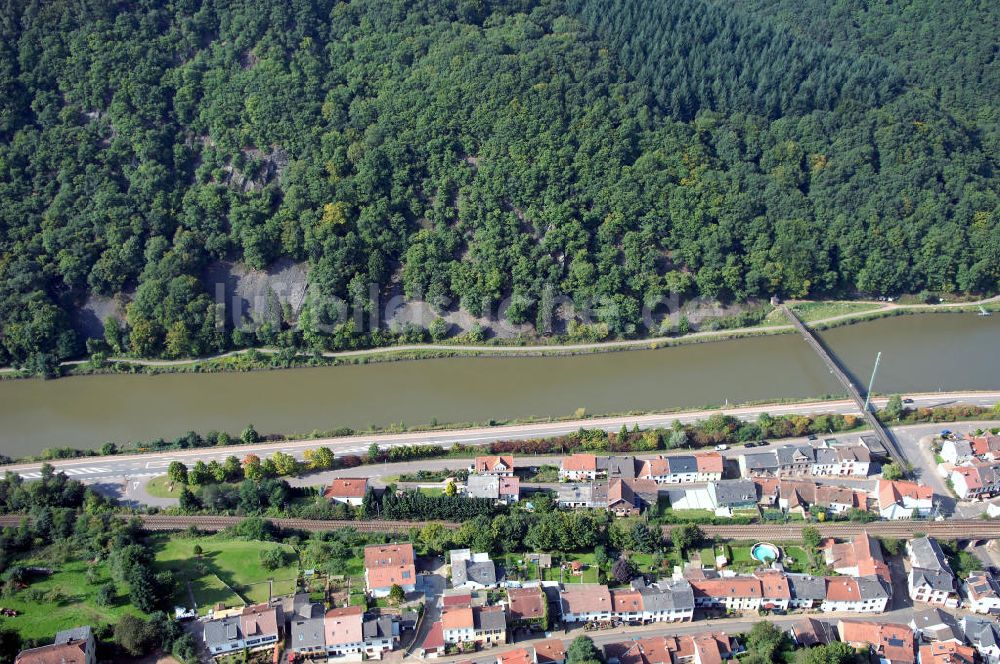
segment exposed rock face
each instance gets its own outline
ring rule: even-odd
[[[131,299],[131,293],[125,293],[110,297],[91,294],[76,314],[74,322],[78,331],[87,338],[102,338],[104,334],[103,323],[108,317],[112,317],[123,323],[125,319],[125,308]]]
[[[262,322],[282,315],[282,309],[287,310],[294,321],[301,309],[308,287],[308,271],[305,263],[296,263],[283,257],[265,270],[252,270],[241,264],[229,262],[217,262],[210,265],[204,275],[206,289],[217,301],[225,303],[227,320],[234,325],[239,325],[246,321]]]

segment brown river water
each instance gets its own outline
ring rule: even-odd
[[[648,350],[550,357],[454,358],[245,373],[86,376],[49,380],[0,380],[0,452],[12,456],[35,454],[50,446],[97,447],[103,442],[177,437],[187,431],[227,430],[236,434],[251,421],[260,432],[304,433],[346,426],[361,429],[372,425],[477,422],[529,417],[571,416],[579,407],[591,414],[640,411],[839,394],[843,390],[802,339],[793,333]],[[874,391],[884,393],[899,392],[1000,389],[1000,316],[937,313],[893,317],[829,330],[821,336],[862,385],[866,385],[877,351],[883,351]]]

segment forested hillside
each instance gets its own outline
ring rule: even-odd
[[[782,0],[755,0],[747,12],[724,0],[569,0],[177,0],[173,1],[2,0],[0,22],[0,361],[42,372],[86,349],[74,321],[88,297],[126,294],[127,321],[108,320],[106,336],[90,350],[181,358],[255,344],[328,350],[394,342],[397,334],[340,324],[331,298],[364,299],[371,285],[483,315],[513,295],[505,315],[513,323],[536,323],[541,298],[565,295],[582,304],[600,300],[599,319],[613,336],[639,335],[642,302],[671,293],[738,301],[754,297],[996,291],[1000,277],[1000,180],[979,126],[913,82],[913,71],[932,73],[932,55],[914,50],[927,67],[904,65],[906,55],[853,45],[851,34],[825,40],[764,10]],[[282,257],[307,264],[311,289],[303,308],[248,333],[221,319],[205,270],[223,260],[263,269]],[[1000,7],[985,2],[968,10],[994,23]],[[986,92],[974,105],[978,119],[997,107]],[[980,73],[946,78],[956,94]]]
[[[1000,13],[992,0],[955,0],[948,2],[933,0],[906,0],[894,2],[870,2],[863,0],[727,0],[729,6],[751,11],[789,28],[795,33],[850,54],[875,55],[885,60],[904,75],[910,85],[923,89],[940,101],[945,108],[978,125],[991,140],[994,157],[1000,142]]]

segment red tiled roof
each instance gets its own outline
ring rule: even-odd
[[[363,608],[359,606],[350,606],[331,609],[327,611],[324,617],[324,631],[327,645],[336,645],[356,643],[363,639]]]
[[[977,468],[965,466],[958,467],[955,467],[953,471],[961,475],[965,478],[965,485],[970,489],[975,489],[982,488],[983,485],[981,481],[979,471]]]
[[[541,619],[544,614],[546,600],[542,591],[538,586],[531,588],[509,588],[507,592],[509,601],[509,609],[511,620],[522,620]]]
[[[564,661],[566,653],[563,641],[556,639],[548,639],[534,643],[535,647],[536,657],[538,664],[551,664]]]
[[[612,606],[610,591],[606,586],[592,586],[585,589],[566,589],[560,595],[565,608],[564,612],[577,614],[586,613],[594,613],[604,611],[610,611]]]
[[[613,610],[616,612],[638,612],[642,611],[642,596],[638,591],[632,590],[610,590]]]
[[[520,479],[517,477],[499,477],[499,495],[504,496],[510,495],[515,496],[520,496]]]
[[[61,644],[55,644],[23,651],[15,658],[15,664],[86,664],[86,651],[87,641],[81,639]]]
[[[698,453],[694,454],[696,461],[698,473],[723,473],[723,456],[716,452],[709,452],[707,453]]]
[[[425,650],[442,648],[445,644],[443,633],[443,626],[440,620],[433,623],[422,645]]]
[[[867,644],[873,648],[880,657],[895,663],[911,664],[915,662],[914,649],[915,645],[913,631],[905,625],[888,623],[872,623],[850,620],[841,620],[838,625],[841,640],[855,646]]]
[[[921,664],[974,664],[976,651],[974,648],[956,643],[952,641],[945,642],[935,642],[928,645],[924,645],[919,648],[919,660]]]
[[[525,648],[519,648],[501,654],[497,656],[497,664],[533,664],[533,658],[531,653]]]
[[[791,592],[788,580],[784,573],[776,570],[771,571],[763,571],[756,573],[757,578],[761,581],[762,587],[762,596],[766,598],[775,599],[791,599]]]
[[[278,633],[277,613],[276,609],[265,604],[259,604],[244,608],[241,615],[241,624],[244,634],[248,637],[255,635],[269,635]]]
[[[368,482],[367,478],[339,478],[333,480],[324,492],[324,496],[328,498],[362,498],[365,494]]]
[[[441,616],[441,622],[445,630],[460,629],[470,629],[474,627],[474,619],[472,607],[449,607],[444,609]]]
[[[835,601],[860,601],[861,597],[860,587],[855,577],[841,576],[826,578],[826,595],[828,600]]]
[[[661,457],[644,460],[637,476],[645,478],[666,475],[670,474],[669,468],[669,464],[666,458]]]
[[[498,468],[501,464],[510,470],[514,470],[514,459],[512,455],[503,455],[499,456],[480,456],[475,458],[475,470],[477,473],[492,472]]]
[[[371,545],[365,547],[365,566],[369,588],[384,588],[395,584],[402,585],[413,585],[416,581],[413,546],[409,543],[392,545]]]
[[[442,603],[443,607],[450,607],[471,606],[472,598],[471,592],[469,593],[460,593],[452,595],[445,595],[442,599]]]
[[[728,578],[696,579],[689,580],[696,595],[710,597],[723,598],[727,597],[758,598],[762,597],[762,584],[756,577],[729,577]]]
[[[884,509],[893,504],[901,503],[903,497],[908,497],[919,500],[926,500],[932,498],[933,491],[931,487],[918,484],[914,482],[904,481],[878,480],[877,491],[880,509]]]
[[[592,454],[582,453],[578,453],[564,458],[562,462],[562,469],[566,471],[596,471],[597,465],[596,460],[596,456]]]
[[[723,633],[710,633],[706,634],[697,634],[692,637],[694,648],[698,655],[697,659],[700,664],[721,664],[724,658],[728,658],[730,654],[730,645],[729,638]]]

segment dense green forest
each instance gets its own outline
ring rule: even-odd
[[[659,3],[624,0],[182,0],[173,1],[0,0],[0,362],[49,373],[58,361],[89,351],[178,358],[261,344],[321,350],[393,343],[400,334],[339,323],[336,300],[364,301],[371,285],[483,316],[511,297],[503,315],[512,323],[539,323],[545,301],[564,294],[580,304],[600,303],[596,317],[615,336],[640,335],[643,304],[668,294],[738,301],[767,296],[994,292],[1000,280],[1000,182],[988,121],[997,119],[996,65],[998,4],[962,2],[962,21],[942,18],[940,39],[914,37],[937,29],[934,11],[911,11],[931,1],[890,4],[810,1],[806,18],[796,18],[788,0],[693,0]],[[308,264],[310,291],[301,310],[249,331],[234,328],[217,307],[205,271],[218,261],[238,261],[260,270],[282,257]],[[74,320],[88,296],[129,295],[126,322],[107,321],[104,338],[86,344]],[[862,21],[853,5],[878,6]]]

